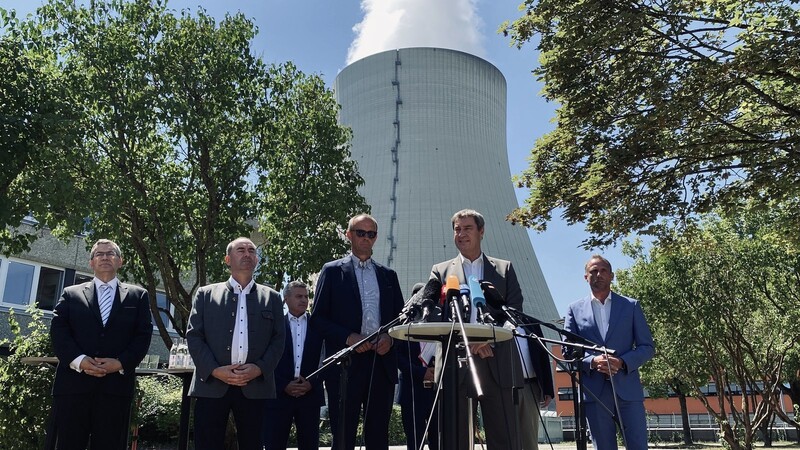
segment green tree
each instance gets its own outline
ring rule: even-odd
[[[539,65],[533,72],[544,85],[544,98],[557,103],[556,129],[539,139],[533,148],[529,167],[516,181],[531,191],[525,205],[510,214],[510,220],[542,231],[556,209],[568,223],[584,222],[591,237],[583,243],[589,247],[606,245],[637,230],[659,234],[667,229],[662,219],[669,219],[668,225],[685,226],[701,213],[717,208],[734,209],[743,197],[765,203],[797,200],[800,189],[800,15],[795,3],[780,0],[618,1],[524,0],[521,17],[500,27],[518,48],[532,41],[539,52]],[[797,210],[787,216],[787,228],[796,230],[800,222]],[[791,233],[796,243],[799,235]]]
[[[619,291],[641,299],[659,349],[652,365],[643,369],[644,378],[654,383],[677,381],[690,388],[691,395],[699,399],[718,423],[722,437],[730,448],[750,450],[759,429],[775,414],[790,424],[794,420],[782,411],[780,399],[783,369],[787,356],[796,350],[800,337],[796,324],[800,318],[798,309],[797,280],[800,275],[800,255],[775,240],[769,212],[749,211],[737,219],[721,219],[715,216],[706,216],[702,224],[653,247],[647,255],[639,249],[630,253],[637,258],[632,268],[618,272]],[[704,388],[710,382],[716,389],[716,395],[706,395]]]
[[[95,2],[80,6],[69,0],[52,0],[38,10],[33,27],[52,40],[54,60],[64,80],[63,96],[79,111],[75,127],[83,132],[77,146],[82,157],[72,159],[65,173],[78,193],[79,201],[68,205],[78,217],[89,217],[89,242],[98,236],[114,239],[123,247],[126,273],[149,290],[154,314],[156,287],[162,285],[175,309],[174,328],[183,331],[196,287],[225,278],[226,271],[222,261],[227,243],[237,236],[261,233],[265,244],[259,281],[277,284],[285,274],[292,278],[306,278],[327,260],[346,251],[346,242],[338,238],[340,228],[352,214],[369,209],[356,189],[364,182],[349,156],[348,131],[336,123],[337,104],[317,76],[302,75],[292,64],[268,65],[251,53],[250,42],[258,31],[252,22],[240,14],[226,16],[218,22],[201,9],[193,14],[184,10],[179,14],[167,9],[166,2],[150,0]],[[159,314],[154,315],[164,342],[172,344]]]
[[[71,130],[71,119],[74,115],[70,105],[59,96],[61,80],[53,62],[52,54],[43,46],[44,40],[16,18],[14,12],[0,9],[0,80],[0,165],[0,247],[6,254],[15,254],[28,247],[36,235],[15,232],[14,228],[32,211],[47,211],[36,216],[41,223],[69,220],[62,209],[50,206],[63,204],[71,199],[72,191],[68,182],[55,175],[63,172],[64,163],[75,135]]]

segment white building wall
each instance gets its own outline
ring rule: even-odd
[[[486,230],[482,248],[486,254],[511,261],[515,265],[525,297],[525,312],[545,320],[558,319],[558,314],[525,228],[510,225],[504,218],[517,206],[507,155],[506,132],[506,84],[503,75],[487,61],[463,52],[434,48],[408,48],[376,54],[355,62],[341,71],[334,83],[335,95],[341,106],[340,122],[353,129],[352,156],[366,182],[361,190],[379,224],[379,236],[375,246],[374,258],[396,270],[406,299],[414,283],[427,280],[433,264],[457,256],[450,220],[453,213],[464,208],[477,209],[486,218]]]

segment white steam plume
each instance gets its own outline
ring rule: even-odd
[[[347,64],[370,55],[384,51],[412,47],[435,47],[459,50],[484,58],[484,51],[481,40],[482,22],[476,13],[476,0],[362,0],[361,8],[364,13],[364,20],[353,27],[356,37],[348,51]]]

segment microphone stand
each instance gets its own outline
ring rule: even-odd
[[[588,441],[584,407],[581,393],[586,392],[592,397],[614,418],[618,425],[623,429],[615,414],[602,403],[592,391],[583,389],[583,382],[580,367],[580,363],[586,351],[592,351],[609,355],[615,355],[616,351],[597,344],[583,337],[552,324],[527,315],[520,311],[503,305],[502,309],[507,315],[510,322],[516,327],[524,327],[530,325],[541,325],[553,330],[569,339],[577,342],[555,340],[537,336],[533,333],[521,334],[515,330],[514,335],[537,341],[537,343],[546,349],[543,342],[558,344],[568,349],[564,353],[570,352],[573,357],[566,368],[558,359],[556,363],[570,374],[573,396],[573,405],[575,413],[575,434],[576,450],[587,450]]]
[[[462,340],[466,350],[466,353],[471,375],[476,392],[477,398],[480,399],[484,396],[478,375],[474,360],[474,356],[470,350],[468,337],[465,329],[461,307],[457,304],[457,299],[451,299],[451,309],[455,312],[455,316],[457,320],[457,323],[461,331]]]
[[[381,326],[375,331],[354,344],[344,348],[323,360],[322,364],[318,369],[307,376],[307,380],[319,375],[321,372],[334,365],[340,366],[339,406],[338,404],[339,414],[338,433],[341,445],[344,446],[344,442],[346,430],[345,423],[345,412],[348,377],[348,368],[350,364],[352,354],[358,347],[367,342],[371,341],[381,334],[386,332],[392,327],[400,323],[402,320],[410,318],[413,310],[409,308],[404,308],[400,315],[386,324]]]

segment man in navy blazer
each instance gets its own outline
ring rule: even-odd
[[[309,381],[305,377],[318,369],[320,361],[322,342],[320,336],[308,327],[308,314],[309,296],[307,286],[299,281],[290,281],[283,290],[283,298],[289,312],[285,315],[285,325],[286,337],[283,355],[275,371],[275,378],[277,394],[276,399],[267,399],[263,430],[263,442],[265,450],[286,450],[292,423],[296,425],[298,450],[317,450],[319,446],[320,407],[325,403],[322,381],[318,375]]]
[[[226,250],[225,262],[229,266],[231,275],[227,281],[201,287],[195,294],[186,335],[190,353],[196,366],[188,395],[195,397],[194,428],[196,450],[215,450],[223,448],[229,413],[233,413],[237,430],[237,438],[240,450],[261,450],[261,431],[266,399],[275,397],[274,370],[283,353],[285,333],[282,302],[279,294],[271,288],[254,283],[253,275],[259,259],[254,243],[248,238],[240,237],[229,243]]]
[[[404,303],[397,275],[393,270],[371,259],[372,248],[377,238],[377,222],[369,214],[360,214],[350,219],[345,233],[351,244],[351,254],[324,265],[318,278],[310,322],[311,328],[320,333],[325,341],[326,355],[331,356],[345,347],[353,345],[399,316]],[[354,449],[358,422],[362,407],[364,411],[364,442],[368,450],[385,450],[388,446],[388,430],[398,367],[392,339],[387,333],[381,333],[377,338],[358,347],[352,355],[347,374],[348,378],[344,417],[340,417],[340,371],[335,370],[325,377],[333,437],[333,448],[339,450]],[[344,421],[344,437],[339,430],[339,419]]]
[[[147,291],[139,287],[120,282],[115,275],[123,263],[120,247],[111,240],[101,239],[94,244],[90,252],[89,264],[96,277],[91,281],[66,288],[55,307],[50,332],[55,354],[59,360],[52,392],[53,396],[57,446],[59,450],[85,449],[88,442],[91,447],[116,450],[126,448],[130,406],[134,393],[136,367],[147,352],[153,332]]]
[[[643,390],[638,369],[654,355],[654,342],[639,302],[612,292],[611,285],[614,276],[610,262],[600,255],[593,255],[585,266],[585,278],[591,288],[591,295],[570,305],[565,321],[565,329],[616,352],[614,356],[589,351],[581,363],[581,378],[583,386],[586,415],[595,448],[599,450],[617,450],[615,417],[620,423],[627,450],[647,450],[647,432]]]

